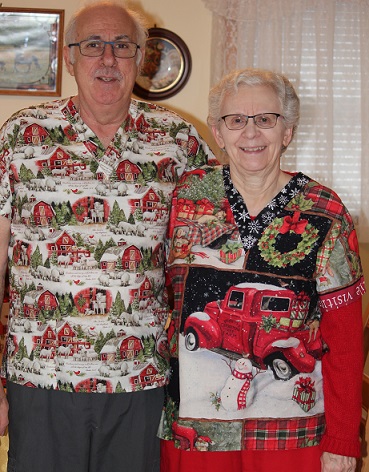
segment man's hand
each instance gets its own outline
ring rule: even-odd
[[[355,472],[356,464],[356,459],[352,457],[343,456],[327,452],[324,452],[321,457],[322,472]]]
[[[5,392],[2,385],[0,380],[0,436],[4,436],[5,434],[6,429],[8,425],[8,412],[9,406],[8,408],[8,403]]]

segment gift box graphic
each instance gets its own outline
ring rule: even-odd
[[[205,199],[198,200],[196,203],[196,212],[197,218],[201,217],[203,215],[212,215],[214,210],[214,205],[208,200],[204,198]]]
[[[242,243],[228,242],[222,246],[220,250],[220,260],[224,263],[229,264],[236,261],[237,260],[241,257],[242,251]]]
[[[310,410],[315,406],[316,402],[316,393],[314,385],[316,383],[309,377],[300,377],[295,383],[293,392],[292,399],[297,402],[302,409],[306,412]]]
[[[194,203],[192,200],[182,199],[178,199],[177,208],[179,209],[177,210],[178,214],[177,215],[179,218],[190,219],[192,220],[194,218],[195,210],[196,208]]]

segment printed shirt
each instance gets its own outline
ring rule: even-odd
[[[153,388],[164,385],[168,377],[167,342],[163,328],[168,312],[164,272],[164,243],[172,194],[177,179],[186,167],[191,168],[204,164],[213,156],[194,128],[179,116],[159,106],[132,100],[127,119],[118,130],[110,146],[104,150],[99,140],[79,116],[70,98],[22,110],[11,117],[0,132],[0,214],[11,220],[11,240],[9,250],[10,288],[10,312],[6,359],[8,379],[21,385],[78,392],[127,392]]]
[[[294,449],[318,444],[325,429],[321,360],[324,353],[324,344],[320,334],[319,321],[324,314],[357,300],[365,291],[356,235],[350,215],[336,194],[301,173],[295,174],[281,191],[256,217],[250,216],[241,196],[231,181],[229,166],[205,168],[184,174],[174,193],[168,247],[169,273],[174,293],[174,308],[168,334],[172,357],[172,374],[159,435],[165,439],[174,439],[176,446],[186,450],[213,451],[252,449]]]

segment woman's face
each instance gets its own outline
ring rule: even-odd
[[[249,118],[247,125],[241,130],[229,130],[222,119],[217,126],[212,127],[213,134],[218,145],[226,151],[229,157],[231,169],[235,172],[242,173],[268,173],[279,169],[281,152],[282,147],[288,145],[292,137],[292,128],[286,128],[282,117],[279,117],[274,128],[262,129],[255,124],[252,118]],[[239,114],[251,116],[263,113],[275,113],[282,114],[281,106],[278,98],[273,89],[267,86],[248,86],[244,85],[239,87],[237,93],[226,95],[223,100],[220,116],[232,114]]]

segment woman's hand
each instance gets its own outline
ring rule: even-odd
[[[321,457],[321,461],[322,467],[321,472],[355,472],[356,463],[356,459],[352,457],[343,456],[327,452],[324,452]]]

